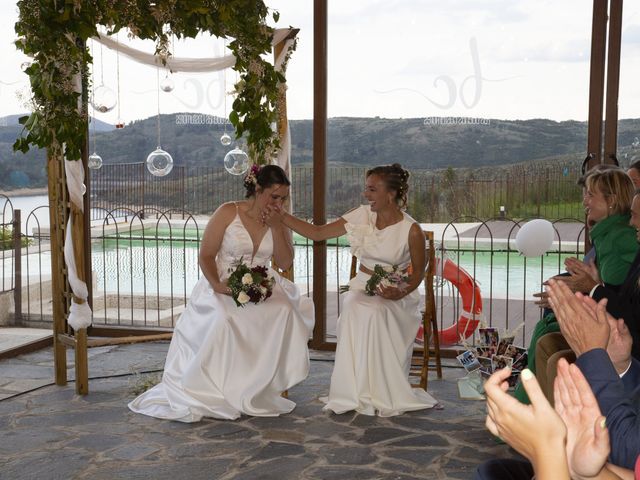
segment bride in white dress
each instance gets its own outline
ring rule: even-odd
[[[402,210],[406,203],[409,173],[398,164],[373,168],[367,172],[364,195],[368,203],[347,213],[337,220],[327,225],[315,226],[296,218],[275,207],[268,208],[267,217],[280,217],[284,224],[305,237],[318,241],[340,236],[346,233],[353,253],[360,259],[360,270],[350,283],[338,324],[336,353],[329,394],[325,410],[341,413],[353,410],[366,415],[394,416],[409,411],[434,407],[438,402],[423,389],[411,388],[408,377],[414,341],[421,319],[419,308],[420,298],[417,288],[424,277],[425,264],[425,239],[420,226]],[[376,264],[389,267],[394,266],[409,274],[408,284],[405,288],[380,287],[375,296],[366,295],[365,288]]]
[[[206,416],[221,419],[236,419],[242,414],[257,416],[274,416],[291,412],[296,404],[280,395],[307,377],[309,366],[307,343],[314,323],[313,302],[301,296],[297,287],[270,268],[268,274],[276,279],[271,297],[258,304],[248,303],[242,308],[236,306],[226,282],[233,264],[242,258],[248,266],[268,266],[273,258],[278,266],[286,268],[292,264],[293,254],[290,231],[275,219],[265,220],[263,213],[267,207],[279,208],[288,195],[290,183],[281,167],[270,165],[259,169],[254,167],[246,177],[247,201],[224,204],[216,210],[205,230],[200,252],[200,265],[203,275],[195,286],[185,311],[177,322],[169,349],[161,382],[129,403],[131,411],[159,418],[187,422],[195,422]]]

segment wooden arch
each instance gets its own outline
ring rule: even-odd
[[[287,128],[284,76],[261,56],[270,50],[278,56],[298,32],[294,29],[272,49],[271,42],[273,30],[265,24],[269,11],[262,1],[238,0],[220,3],[209,0],[176,0],[172,2],[124,3],[89,0],[77,1],[19,0],[20,17],[15,29],[19,37],[16,45],[35,60],[28,69],[36,110],[21,120],[27,133],[17,140],[13,148],[25,151],[33,145],[46,148],[49,202],[50,207],[54,358],[56,385],[67,384],[66,348],[75,349],[76,391],[80,394],[88,394],[88,347],[171,338],[171,332],[100,328],[94,327],[73,329],[67,324],[72,304],[84,304],[85,300],[74,295],[69,283],[69,259],[74,261],[78,278],[86,284],[89,293],[85,303],[92,304],[89,212],[90,184],[88,180],[88,99],[87,62],[91,61],[85,46],[86,40],[97,33],[97,25],[107,26],[112,33],[126,27],[137,37],[154,39],[157,43],[156,55],[167,59],[167,37],[171,31],[179,37],[192,38],[204,31],[216,36],[232,37],[229,47],[237,58],[234,69],[240,72],[238,91],[230,117],[238,136],[245,133],[250,152],[257,163],[267,163],[274,156]],[[87,189],[81,200],[72,201],[71,197],[78,198],[78,188],[68,189],[67,176],[73,170],[83,172]],[[65,258],[65,238],[69,232],[73,248],[73,258]],[[66,160],[81,162],[82,168],[66,169]],[[270,124],[277,119],[277,134],[271,133]],[[66,111],[73,120],[64,119]],[[278,12],[273,12],[274,21],[278,19]]]

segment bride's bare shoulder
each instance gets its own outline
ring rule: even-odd
[[[213,225],[226,227],[235,217],[237,211],[238,205],[236,202],[229,202],[221,205],[217,208],[209,220],[208,226]]]

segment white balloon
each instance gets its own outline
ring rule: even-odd
[[[538,257],[544,254],[551,248],[555,235],[553,225],[549,221],[542,219],[535,219],[528,222],[520,228],[516,236],[515,241],[518,251],[526,257]]]

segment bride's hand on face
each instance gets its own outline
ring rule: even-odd
[[[278,226],[282,223],[283,215],[282,209],[278,206],[272,205],[267,205],[263,211],[262,215],[262,219],[264,224],[270,227]]]

